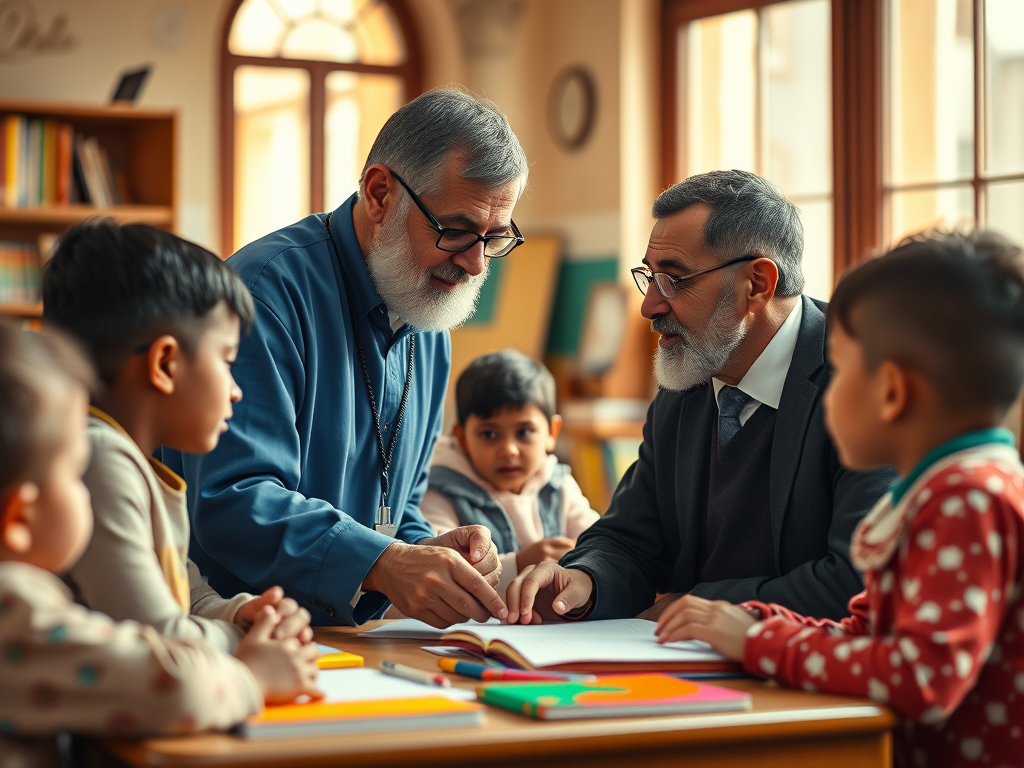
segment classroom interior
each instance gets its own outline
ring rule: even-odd
[[[42,188],[17,190],[8,172],[0,219],[2,312],[30,320],[40,313],[33,276],[56,236],[73,223],[95,213],[166,227],[226,257],[239,247],[312,212],[334,209],[355,190],[363,159],[378,129],[394,109],[425,89],[455,83],[494,100],[512,123],[531,165],[529,186],[514,212],[528,245],[493,265],[475,317],[453,334],[453,375],[482,352],[511,346],[546,362],[555,374],[566,430],[558,448],[596,509],[603,510],[619,477],[636,455],[646,408],[655,391],[650,359],[653,340],[628,270],[641,261],[651,226],[650,205],[661,190],[690,175],[717,168],[750,169],[772,180],[800,208],[806,232],[804,267],[808,295],[827,300],[837,275],[866,255],[924,227],[986,225],[1024,242],[1024,4],[1017,0],[241,0],[10,0],[0,4],[0,117],[69,125],[104,155],[112,182],[85,204]],[[134,99],[109,106],[120,76],[144,68],[150,70]]]

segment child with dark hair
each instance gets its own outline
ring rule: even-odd
[[[865,574],[865,591],[850,601],[850,616],[838,622],[805,618],[774,604],[750,603],[738,606],[686,596],[664,612],[657,629],[661,641],[703,639],[753,672],[808,690],[869,696],[889,704],[907,719],[897,742],[897,764],[921,766],[969,765],[1024,766],[1024,471],[1012,434],[1001,426],[1024,386],[1024,281],[1020,249],[992,233],[919,235],[851,272],[840,282],[828,310],[828,356],[834,372],[825,398],[826,420],[844,466],[860,471],[891,463],[903,478],[863,520],[851,539],[852,560]]]
[[[525,566],[559,558],[574,546],[576,537],[599,519],[565,465],[551,455],[563,421],[555,411],[555,384],[551,373],[543,366],[516,350],[504,350],[479,357],[468,365],[456,382],[457,421],[451,437],[440,437],[435,448],[427,489],[421,502],[421,511],[438,535],[461,525],[480,524],[488,527],[500,554],[502,569],[497,591],[504,598],[505,588]]]
[[[71,229],[61,240],[43,278],[44,322],[66,331],[80,341],[96,365],[105,388],[94,397],[88,426],[93,457],[84,478],[92,496],[97,525],[88,549],[66,578],[80,603],[120,620],[131,619],[150,625],[166,636],[202,639],[221,651],[231,652],[264,605],[272,607],[279,618],[275,636],[311,639],[308,612],[274,586],[258,597],[244,593],[225,600],[208,586],[188,556],[190,533],[184,480],[152,456],[161,445],[190,453],[207,453],[215,447],[241,394],[231,374],[242,328],[249,329],[253,318],[252,299],[239,277],[212,253],[172,234],[146,225],[123,225],[98,219]]]
[[[315,695],[316,663],[295,640],[271,639],[276,617],[270,607],[264,608],[232,658],[194,642],[162,638],[152,628],[133,621],[119,623],[74,603],[65,585],[54,574],[64,572],[86,548],[92,524],[88,492],[81,480],[89,455],[85,421],[92,371],[78,349],[57,335],[23,331],[0,322],[0,646],[3,650],[0,684],[0,766],[57,764],[57,732],[110,735],[178,734],[231,726],[262,710],[263,701],[288,701],[303,693]]]

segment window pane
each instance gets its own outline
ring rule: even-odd
[[[365,13],[360,24],[353,30],[358,41],[361,62],[378,65],[397,65],[403,63],[406,58],[403,34],[390,7],[383,3],[378,3]]]
[[[404,103],[404,84],[399,78],[379,75],[359,75],[347,72],[332,72],[326,78],[325,172],[325,205],[328,210],[335,208],[357,189],[359,176],[374,139],[388,117]]]
[[[890,148],[888,178],[889,183],[956,180],[973,176],[974,126],[973,47],[972,0],[890,0],[889,142]]]
[[[678,178],[727,167],[756,171],[756,70],[757,16],[752,10],[736,13],[698,20],[689,25],[680,53],[685,56],[686,70],[679,82],[685,82],[687,146],[679,148],[678,156],[687,163],[681,170]]]
[[[803,273],[805,280],[805,293],[812,297],[826,301],[831,297],[834,281],[833,238],[833,207],[831,199],[797,202],[804,231]]]
[[[239,247],[307,215],[310,211],[309,190],[309,77],[306,70],[244,66],[235,69],[235,220],[234,243]]]
[[[275,11],[268,0],[245,0],[236,15],[230,32],[228,48],[231,53],[239,55],[266,56],[276,56],[287,28],[287,19]]]
[[[974,224],[974,211],[973,190],[968,184],[961,187],[905,192],[894,192],[890,194],[891,239],[894,244],[907,235],[936,227],[951,228],[971,228]]]
[[[1010,182],[989,185],[986,190],[986,226],[996,230],[1009,237],[1018,244],[1024,244],[1024,182]]]
[[[765,119],[765,175],[774,182],[788,195],[829,194],[832,189],[831,21],[829,0],[805,0],[768,6],[764,10],[765,44],[762,56],[763,84],[763,112]]]
[[[314,18],[297,25],[285,38],[281,53],[283,57],[339,62],[355,62],[360,58],[357,41],[351,32],[323,19]]]
[[[985,7],[986,47],[986,137],[987,171],[997,174],[1024,172],[1024,3],[1019,0],[987,0]]]

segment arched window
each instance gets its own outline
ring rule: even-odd
[[[401,105],[420,92],[419,51],[411,19],[404,0],[235,0],[225,27],[222,66],[221,202],[223,255],[313,212],[334,208],[356,189],[362,164],[382,123]]]

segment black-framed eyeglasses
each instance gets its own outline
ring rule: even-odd
[[[653,272],[647,267],[638,267],[631,269],[631,273],[638,288],[642,294],[646,295],[652,282],[656,285],[661,295],[667,299],[674,299],[678,294],[678,285],[702,275],[740,263],[762,258],[758,255],[747,255],[728,260],[717,265],[681,276],[673,276],[664,272]]]
[[[482,235],[468,230],[444,227],[400,176],[392,170],[388,169],[395,178],[406,190],[415,204],[428,220],[438,233],[437,248],[445,252],[456,253],[464,252],[479,242],[484,242],[484,256],[491,258],[500,258],[506,256],[513,250],[524,243],[525,239],[514,222],[510,220],[513,235]]]

